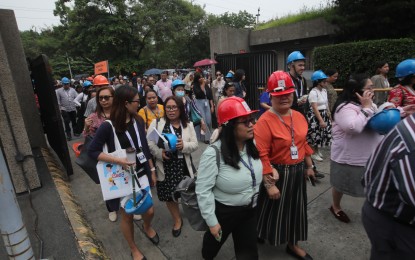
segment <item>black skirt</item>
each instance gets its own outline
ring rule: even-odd
[[[295,165],[274,165],[279,174],[279,180],[275,183],[281,194],[280,199],[276,200],[269,199],[266,189],[262,184],[258,201],[258,218],[257,227],[258,237],[268,241],[270,244],[275,246],[289,242],[295,244],[299,241],[303,241],[307,240],[308,227],[307,214],[307,198],[304,168],[304,163],[300,163]]]

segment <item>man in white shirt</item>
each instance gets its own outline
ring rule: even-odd
[[[216,71],[216,78],[212,83],[212,92],[215,105],[217,106],[219,97],[220,97],[223,90],[223,88],[225,84],[225,80],[223,80],[222,74],[220,71]]]
[[[172,81],[167,79],[167,72],[165,71],[161,73],[161,78],[156,84],[158,90],[158,94],[163,101],[164,102],[167,98],[168,97],[173,95],[172,92],[171,87]]]
[[[76,130],[76,107],[74,101],[78,94],[74,89],[70,87],[70,81],[68,78],[64,77],[62,80],[63,87],[56,90],[57,99],[58,103],[65,126],[65,130],[68,142],[72,139],[70,123],[72,122],[72,128]]]

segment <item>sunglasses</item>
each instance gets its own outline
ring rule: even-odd
[[[249,118],[243,121],[239,121],[235,123],[239,124],[243,124],[247,127],[249,127],[251,123],[253,126],[256,122],[256,119],[252,117],[253,118]]]
[[[99,101],[103,101],[103,100],[107,101],[112,97],[114,96],[110,96],[106,95],[104,96],[99,96]]]
[[[176,106],[169,107],[171,106],[167,107],[166,106],[166,111],[177,111],[178,109],[178,107]]]

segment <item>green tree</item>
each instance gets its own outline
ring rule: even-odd
[[[337,34],[340,41],[348,41],[374,39],[411,37],[415,36],[414,30],[415,22],[413,15],[415,12],[415,0],[398,0],[394,1],[384,0],[334,0],[334,14],[329,20],[340,28]]]

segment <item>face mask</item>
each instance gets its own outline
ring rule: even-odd
[[[184,97],[185,93],[184,91],[176,91],[175,94],[177,97]]]

